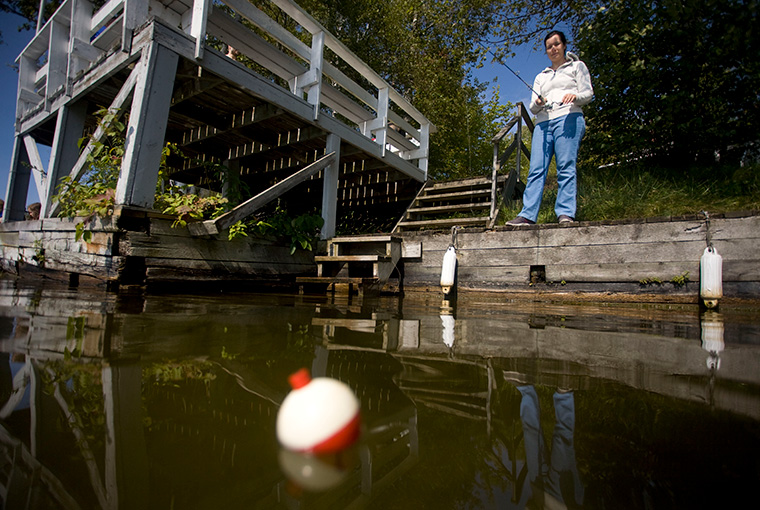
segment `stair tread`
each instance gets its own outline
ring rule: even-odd
[[[314,257],[315,262],[378,262],[391,261],[392,257],[387,255],[367,254],[356,254],[352,255],[339,255],[335,256],[323,255],[319,255]]]
[[[425,189],[429,190],[437,190],[451,188],[491,185],[491,177],[477,177],[475,178],[470,178],[453,181],[449,181],[436,183]],[[497,178],[497,183],[506,180],[506,176],[500,174]]]
[[[434,220],[406,221],[399,222],[399,227],[429,226],[442,225],[463,225],[482,224],[490,220],[490,217],[484,217],[460,218],[454,218]]]
[[[330,242],[334,244],[346,243],[379,242],[401,242],[402,240],[400,237],[391,235],[361,235],[359,236],[341,236],[330,239]]]
[[[478,190],[471,190],[455,192],[434,194],[425,194],[417,197],[416,201],[431,201],[436,200],[438,201],[448,199],[462,198],[476,196],[490,196],[491,192],[490,188],[486,189]]]
[[[408,212],[417,214],[421,213],[440,212],[446,212],[477,209],[490,209],[491,205],[491,201],[487,202],[471,203],[440,206],[435,206],[414,208],[409,208]]]
[[[355,284],[370,283],[374,283],[379,281],[379,277],[331,277],[327,276],[325,277],[311,276],[309,277],[296,277],[296,281],[299,283],[351,283]]]

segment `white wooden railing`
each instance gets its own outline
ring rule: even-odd
[[[247,0],[111,0],[94,12],[89,0],[66,0],[38,32],[17,59],[19,73],[17,123],[40,111],[51,111],[58,99],[65,99],[78,79],[110,54],[117,51],[130,52],[133,32],[151,17],[159,18],[172,27],[178,27],[196,41],[195,57],[202,64],[204,51],[212,51],[205,43],[208,36],[213,36],[256,62],[287,83],[291,92],[314,106],[314,116],[331,115],[342,120],[382,147],[382,152],[390,151],[407,160],[414,160],[426,176],[429,137],[435,127],[405,98],[292,0],[269,0],[298,26],[294,32],[277,22]],[[356,71],[368,85],[362,86],[325,59],[325,49]],[[288,51],[282,50],[241,23],[236,17],[246,19]],[[307,32],[311,35],[311,47],[296,36]],[[233,11],[235,18],[222,9],[222,4]]]

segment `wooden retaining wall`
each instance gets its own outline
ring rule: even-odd
[[[296,275],[309,274],[315,270],[313,253],[301,249],[291,256],[288,244],[271,238],[250,237],[229,241],[225,233],[217,236],[192,237],[186,228],[172,228],[173,218],[147,210],[124,209],[108,220],[95,220],[87,225],[93,237],[89,242],[75,240],[76,225],[81,219],[49,219],[1,223],[0,228],[0,266],[3,271],[22,277],[42,275],[47,278],[69,279],[71,283],[90,283],[111,286],[122,284],[156,284],[245,281],[292,282]]]
[[[604,293],[603,300],[617,299],[697,302],[699,291],[699,262],[709,238],[723,259],[724,296],[760,299],[760,214],[747,214],[734,217],[686,217],[603,223],[582,222],[566,226],[552,224],[524,227],[464,228],[451,232],[403,232],[403,288],[407,291],[423,290],[441,294],[440,279],[443,255],[453,241],[457,249],[456,292],[491,291],[533,295],[548,293],[582,298]],[[228,242],[226,235],[192,237],[185,228],[171,228],[172,218],[146,210],[124,209],[111,221],[97,221],[89,225],[94,234],[90,243],[74,239],[76,221],[55,219],[0,224],[0,262],[4,271],[23,276],[43,271],[67,276],[76,284],[90,279],[99,284],[151,284],[247,282],[295,286],[295,276],[316,274],[313,252],[299,250],[292,256],[288,244],[274,239],[248,238]]]
[[[612,222],[582,222],[564,226],[553,224],[519,227],[498,227],[492,230],[468,228],[455,232],[421,233],[404,233],[404,285],[406,290],[433,289],[440,291],[439,286],[443,255],[454,239],[457,250],[457,290],[472,290],[526,292],[610,292],[641,296],[666,294],[681,299],[695,299],[699,292],[699,263],[709,237],[723,260],[724,296],[760,298],[760,214],[744,213],[730,217],[726,215],[710,218],[709,222],[702,216],[696,216]],[[681,286],[677,281],[685,275],[688,280]]]

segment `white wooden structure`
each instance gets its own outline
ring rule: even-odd
[[[124,155],[116,193],[116,205],[150,208],[153,204],[162,149],[167,141],[177,144],[196,161],[222,163],[250,186],[255,200],[274,185],[304,169],[288,188],[271,191],[263,197],[269,201],[300,185],[300,205],[316,205],[325,220],[322,237],[332,237],[342,207],[375,207],[399,202],[387,212],[395,218],[427,178],[428,139],[435,127],[394,89],[292,0],[257,0],[259,7],[245,0],[111,0],[96,10],[88,0],[66,0],[18,57],[19,75],[14,152],[10,169],[3,222],[24,220],[29,182],[33,180],[42,203],[41,218],[55,217],[58,205],[50,200],[63,177],[80,178],[87,170],[85,163],[88,146],[80,151],[76,142],[83,136],[100,137],[92,112],[103,107],[129,114]],[[220,186],[203,174],[202,167],[185,162],[172,176],[177,180],[211,188]],[[227,225],[210,223],[196,229],[195,234],[213,233]],[[243,204],[235,217],[250,215],[258,204]],[[50,146],[50,161],[44,165],[38,146]],[[218,49],[226,46],[241,56],[230,57]]]

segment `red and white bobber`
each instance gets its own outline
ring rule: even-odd
[[[302,369],[289,377],[290,384],[293,389],[284,400],[279,410],[276,425],[277,438],[283,447],[293,451],[319,454],[339,451],[351,445],[358,439],[360,431],[360,407],[358,399],[347,385],[335,379],[319,377],[312,380],[307,369]]]

